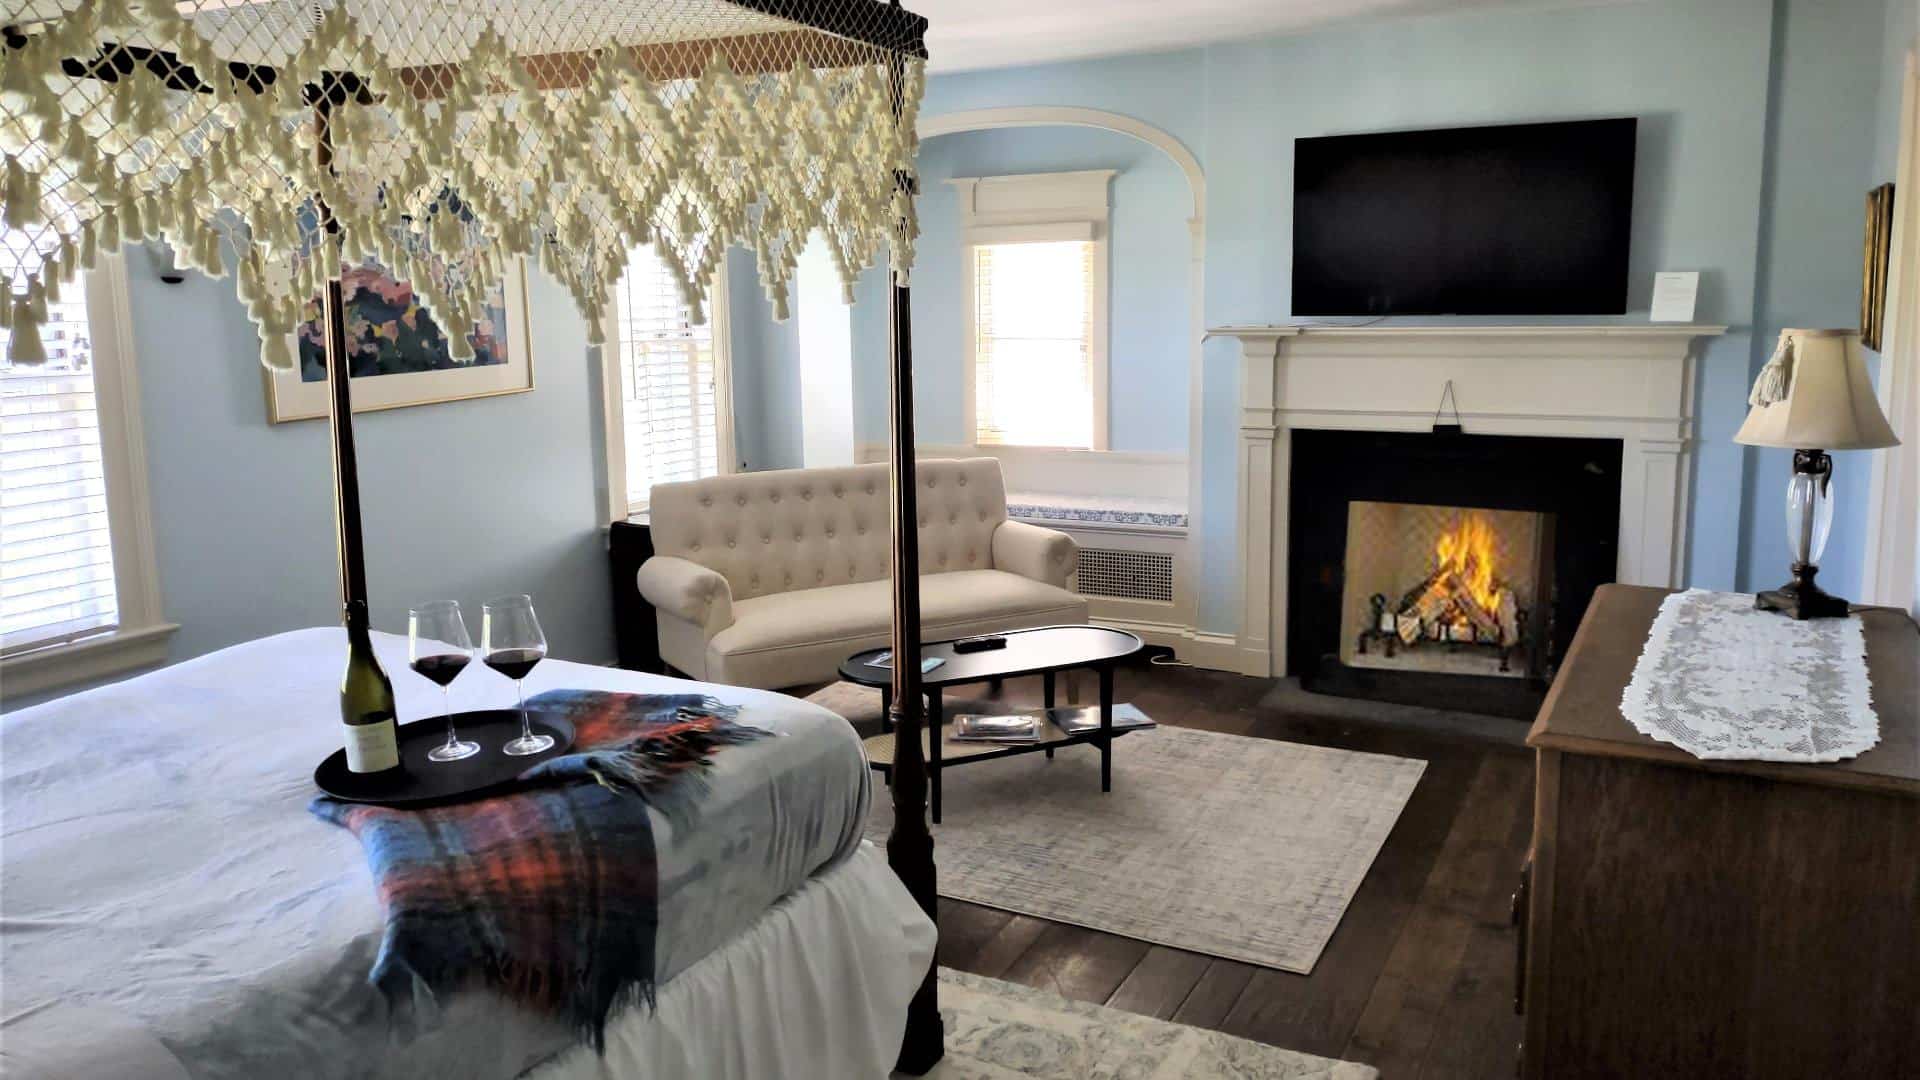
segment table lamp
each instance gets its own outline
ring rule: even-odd
[[[1813,581],[1832,526],[1833,507],[1831,450],[1877,449],[1900,443],[1881,410],[1863,361],[1858,332],[1832,329],[1784,329],[1773,357],[1763,368],[1749,398],[1751,411],[1734,438],[1739,444],[1794,449],[1794,468],[1785,502],[1789,544],[1794,554],[1790,583],[1758,595],[1755,606],[1799,619],[1846,616],[1849,602],[1824,592]]]

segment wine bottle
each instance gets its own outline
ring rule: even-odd
[[[348,656],[341,687],[341,708],[348,768],[353,773],[378,773],[399,769],[396,720],[397,712],[391,681],[377,659],[364,621],[348,618]]]

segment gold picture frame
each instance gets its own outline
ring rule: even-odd
[[[1886,182],[1867,193],[1861,318],[1861,341],[1866,348],[1879,351],[1882,344],[1891,238],[1893,225],[1894,184]]]
[[[454,365],[447,359],[444,337],[428,350],[436,355],[395,358],[381,355],[381,372],[362,372],[358,363],[352,365],[353,412],[360,413],[527,392],[534,387],[525,262],[517,259],[508,269],[485,325],[471,330],[478,361]],[[424,324],[430,334],[439,330],[412,301],[410,289],[371,264],[348,272],[353,287],[348,297],[349,350],[401,346],[401,334]],[[328,395],[323,362],[317,358],[318,331],[316,322],[297,330],[292,343],[297,365],[292,372],[265,371],[268,419],[275,424],[327,417]],[[364,290],[370,313],[356,319],[356,306]],[[416,352],[424,347],[410,332],[403,343]],[[381,346],[383,333],[391,344]]]

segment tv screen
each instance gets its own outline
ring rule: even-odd
[[[1637,120],[1627,118],[1311,138],[1296,140],[1292,311],[1295,316],[1442,314],[1622,314],[1625,307]]]

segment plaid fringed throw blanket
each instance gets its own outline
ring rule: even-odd
[[[530,787],[500,796],[433,809],[406,811],[316,798],[310,807],[317,816],[350,829],[362,843],[386,917],[383,943],[370,977],[403,1019],[462,989],[483,987],[570,1024],[583,1040],[602,1051],[606,1022],[613,1009],[636,999],[652,1002],[658,890],[654,843],[648,805],[678,820],[692,817],[706,785],[700,774],[719,748],[765,736],[769,732],[732,723],[738,709],[700,695],[647,695],[565,690],[543,693],[528,701],[529,710],[565,714],[575,727],[575,752],[539,763],[522,775]]]

